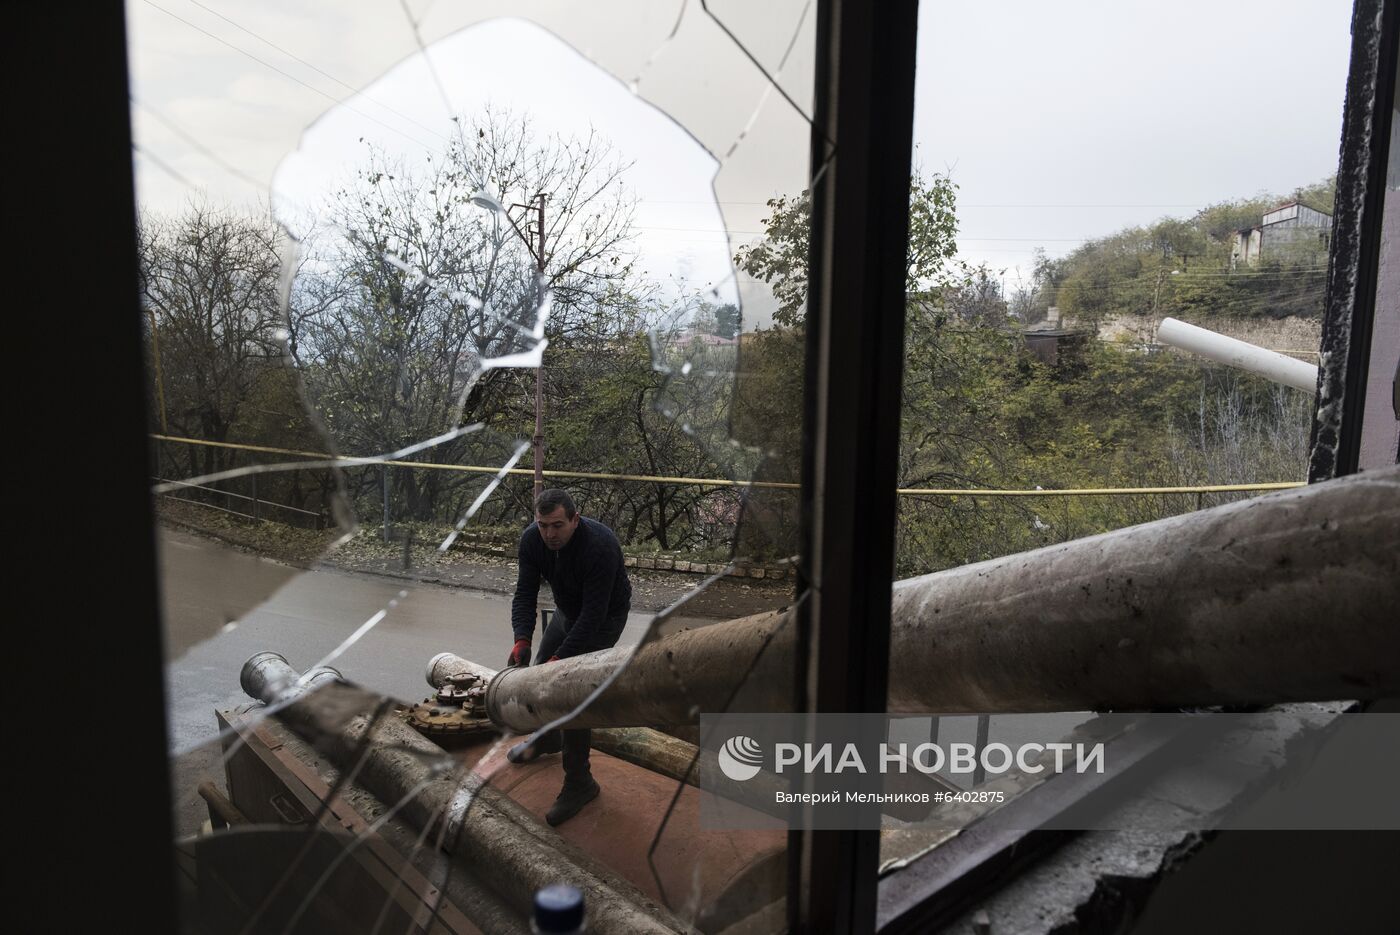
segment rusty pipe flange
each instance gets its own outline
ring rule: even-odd
[[[407,713],[408,723],[418,732],[435,740],[450,739],[472,739],[482,736],[493,736],[497,733],[494,726],[488,719],[460,706],[439,704],[430,698],[411,707]]]
[[[480,683],[487,683],[496,675],[496,671],[449,652],[443,652],[436,655],[429,661],[425,675],[428,684],[436,689],[457,681],[467,676],[473,677]]]

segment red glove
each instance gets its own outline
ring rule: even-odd
[[[531,645],[531,640],[522,638],[516,640],[508,658],[508,666],[528,665]]]
[[[556,655],[550,657],[545,663],[551,663],[559,660],[559,657]]]

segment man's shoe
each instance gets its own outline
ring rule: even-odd
[[[585,782],[575,783],[566,782],[563,789],[546,815],[546,821],[551,826],[557,826],[573,817],[589,802],[598,796],[601,787],[590,776]]]
[[[556,730],[548,733],[541,737],[532,745],[527,741],[522,741],[511,747],[506,754],[509,762],[518,764],[532,762],[541,756],[559,753],[562,749],[562,735]]]

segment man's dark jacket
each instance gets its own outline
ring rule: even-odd
[[[630,608],[631,586],[625,570],[619,541],[605,524],[580,516],[578,526],[565,548],[555,551],[546,547],[536,525],[532,523],[522,534],[518,548],[519,568],[517,584],[512,604],[512,628],[516,639],[532,639],[535,626],[537,597],[541,576],[549,582],[558,612],[571,622],[566,638],[556,654],[564,658],[593,650],[592,637],[606,621],[627,613]]]

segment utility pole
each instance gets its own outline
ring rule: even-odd
[[[147,313],[150,319],[151,331],[153,364],[155,381],[155,387],[162,434],[168,434],[167,422],[158,334],[156,319],[153,309],[148,308]]]
[[[535,401],[535,426],[533,438],[534,472],[534,494],[537,499],[543,490],[544,439],[543,418],[543,396],[544,374],[543,354],[536,370]],[[538,236],[535,256],[537,267],[537,313],[544,300],[546,247],[545,208],[546,195],[541,193],[537,195],[537,226]]]
[[[506,208],[490,188],[486,187],[474,193],[470,200],[476,206],[504,216],[536,262],[536,312],[543,305],[546,290],[547,238],[545,223],[545,206],[548,195],[543,192],[536,194],[533,205],[515,203]],[[536,371],[535,402],[535,428],[532,440],[534,452],[534,493],[536,497],[543,491],[544,436],[543,406],[544,369],[542,356]],[[511,212],[518,210],[527,211],[533,209],[536,213],[535,236],[532,240],[528,223],[523,231]]]
[[[1152,319],[1148,336],[1149,342],[1156,343],[1156,335],[1159,319],[1159,302],[1161,289],[1164,281],[1168,275],[1178,275],[1179,270],[1168,270],[1163,266],[1158,272],[1154,293],[1152,308]]]
[[[152,348],[152,357],[157,405],[160,417],[161,435],[168,435],[167,419],[156,316],[152,308],[146,309],[150,321]],[[161,450],[163,442],[157,441],[154,446],[155,473],[158,478],[162,476],[162,463]]]

